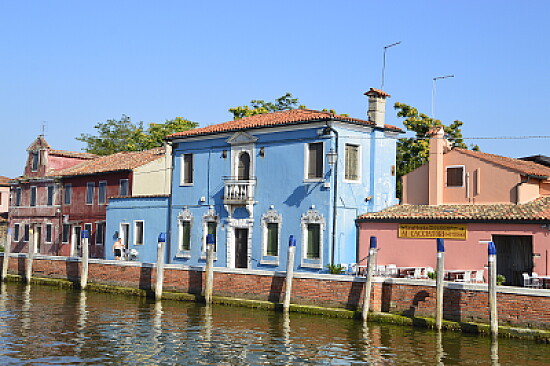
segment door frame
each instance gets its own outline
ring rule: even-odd
[[[71,245],[70,256],[81,256],[80,250],[79,249],[77,243],[80,242],[80,248],[81,246],[81,234],[82,228],[81,224],[76,224],[71,226]]]

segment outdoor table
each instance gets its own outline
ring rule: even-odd
[[[535,278],[538,278],[542,285],[542,288],[547,288],[548,282],[550,282],[550,275],[539,275]]]

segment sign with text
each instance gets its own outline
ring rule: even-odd
[[[398,237],[403,238],[441,238],[446,239],[467,240],[467,224],[399,224],[399,228]]]

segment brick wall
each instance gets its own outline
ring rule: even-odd
[[[317,275],[301,273],[295,273],[291,302],[295,304],[337,308],[358,309],[362,303],[364,279],[345,275]],[[435,281],[399,279],[375,279],[373,286],[371,305],[373,310],[401,314],[408,316],[434,317],[435,308]],[[499,287],[498,300],[499,322],[504,325],[544,329],[550,329],[550,290],[518,288],[514,287]],[[284,290],[284,273],[264,271],[245,271],[230,269],[216,269],[214,276],[214,295],[235,298],[268,301],[276,303],[282,302]],[[89,281],[98,284],[136,288],[150,290],[154,288],[156,272],[154,265],[131,262],[96,260],[89,260]],[[470,321],[488,323],[488,301],[486,285],[472,284],[446,283],[444,295],[444,319],[456,321]],[[164,290],[200,295],[204,285],[204,273],[201,268],[192,268],[166,264],[164,278]],[[60,257],[44,257],[40,256],[33,261],[33,276],[66,279],[78,281],[80,268],[79,259]],[[10,274],[24,275],[25,271],[26,256],[21,254],[10,256],[9,269]]]

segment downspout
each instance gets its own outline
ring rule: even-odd
[[[337,199],[338,177],[338,158],[337,158],[333,167],[334,171],[334,180],[333,201],[332,224],[331,262],[332,265],[334,265],[335,248],[336,240],[336,227],[337,219],[336,221],[337,211]],[[333,132],[335,136],[335,151],[337,155],[339,151],[339,136],[337,131],[328,123],[325,131],[329,132]]]
[[[172,199],[173,194],[172,190],[173,180],[173,172],[174,168],[175,156],[173,149],[173,142],[165,139],[165,155],[168,147],[170,145],[171,161],[168,189],[168,204],[167,227],[167,235],[168,239],[167,241],[168,245],[166,245],[166,263],[170,264],[171,260],[171,254],[170,256],[172,242],[171,239],[172,238],[171,233],[172,233],[171,229],[172,207],[173,197]],[[166,159],[165,157],[165,168],[166,166]]]

